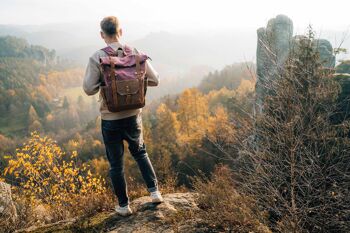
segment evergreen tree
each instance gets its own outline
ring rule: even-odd
[[[68,109],[70,105],[67,97],[65,96],[64,98],[62,107],[65,109]]]
[[[29,107],[28,114],[28,125],[30,125],[34,122],[39,120],[38,114],[37,113],[34,107],[32,105]]]

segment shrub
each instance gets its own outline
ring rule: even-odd
[[[239,194],[234,187],[233,174],[231,170],[226,166],[218,165],[213,172],[211,179],[202,179],[196,176],[193,180],[194,190],[200,194],[198,201],[198,205],[200,209],[194,216],[198,219],[202,219],[212,231],[210,232],[250,232],[265,233],[272,232],[264,225],[265,219],[264,214],[258,208],[254,200],[250,197]]]
[[[34,213],[39,207],[51,215],[48,221],[55,221],[70,217],[91,213],[99,209],[108,207],[107,201],[110,200],[109,195],[105,187],[105,180],[92,174],[88,165],[79,163],[76,151],[69,155],[62,151],[60,147],[51,139],[47,137],[40,137],[35,131],[31,136],[27,143],[17,150],[15,155],[8,160],[8,165],[5,169],[5,175],[12,175],[16,182],[14,188],[14,193],[18,203],[28,203],[30,210]],[[37,220],[34,215],[27,218]]]

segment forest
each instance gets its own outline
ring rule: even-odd
[[[348,60],[341,61],[334,69],[325,69],[321,54],[315,47],[315,39],[311,28],[307,35],[295,42],[297,47],[284,62],[286,68],[265,76],[282,77],[270,83],[266,80],[261,84],[259,65],[251,62],[234,63],[217,70],[210,70],[184,84],[192,76],[185,76],[177,81],[166,81],[162,90],[150,89],[146,107],[142,111],[143,133],[149,156],[157,173],[162,193],[197,192],[203,195],[198,200],[199,211],[179,213],[166,221],[183,223],[188,219],[200,219],[207,232],[350,232],[349,205],[350,124],[347,111],[350,64]],[[37,225],[53,223],[75,217],[88,217],[111,209],[116,201],[112,191],[108,174],[109,166],[106,157],[101,132],[101,119],[98,112],[99,98],[85,96],[81,87],[85,69],[78,63],[58,56],[55,51],[41,46],[29,44],[25,39],[11,36],[2,36],[0,43],[0,181],[10,184],[15,204],[9,217],[0,219],[4,233]],[[126,149],[125,165],[130,197],[134,199],[147,195],[137,164]],[[261,108],[257,108],[257,98],[263,101]]]

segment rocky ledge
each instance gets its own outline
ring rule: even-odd
[[[130,203],[131,207],[134,212],[131,216],[125,217],[119,216],[113,211],[100,213],[92,217],[60,222],[35,228],[30,228],[16,232],[29,232],[33,233],[42,232],[63,232],[67,233],[84,232],[98,232],[121,233],[149,233],[157,233],[163,232],[167,233],[174,232],[198,232],[198,222],[194,219],[189,219],[184,222],[176,222],[176,215],[186,212],[199,210],[198,209],[196,202],[198,195],[197,193],[187,192],[189,193],[173,193],[163,195],[164,199],[164,203],[156,204],[151,203],[151,198],[147,196],[136,199]]]

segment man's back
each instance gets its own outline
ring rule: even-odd
[[[100,89],[102,73],[100,69],[100,57],[104,57],[109,56],[103,50],[98,50],[90,57],[89,62],[87,66],[83,84],[84,91],[89,95],[93,95],[97,93]],[[118,112],[110,112],[107,108],[106,104],[104,103],[103,99],[100,94],[99,100],[100,106],[101,118],[105,120],[116,120],[128,117],[139,114],[142,110],[141,108],[129,110]],[[159,82],[159,76],[152,66],[148,60],[146,62],[146,75],[148,79],[148,86],[157,86]],[[114,42],[107,45],[116,51],[120,48],[123,48],[123,45],[119,42]],[[134,53],[138,53],[137,49],[133,49]],[[118,53],[118,56],[123,56],[122,53]]]

